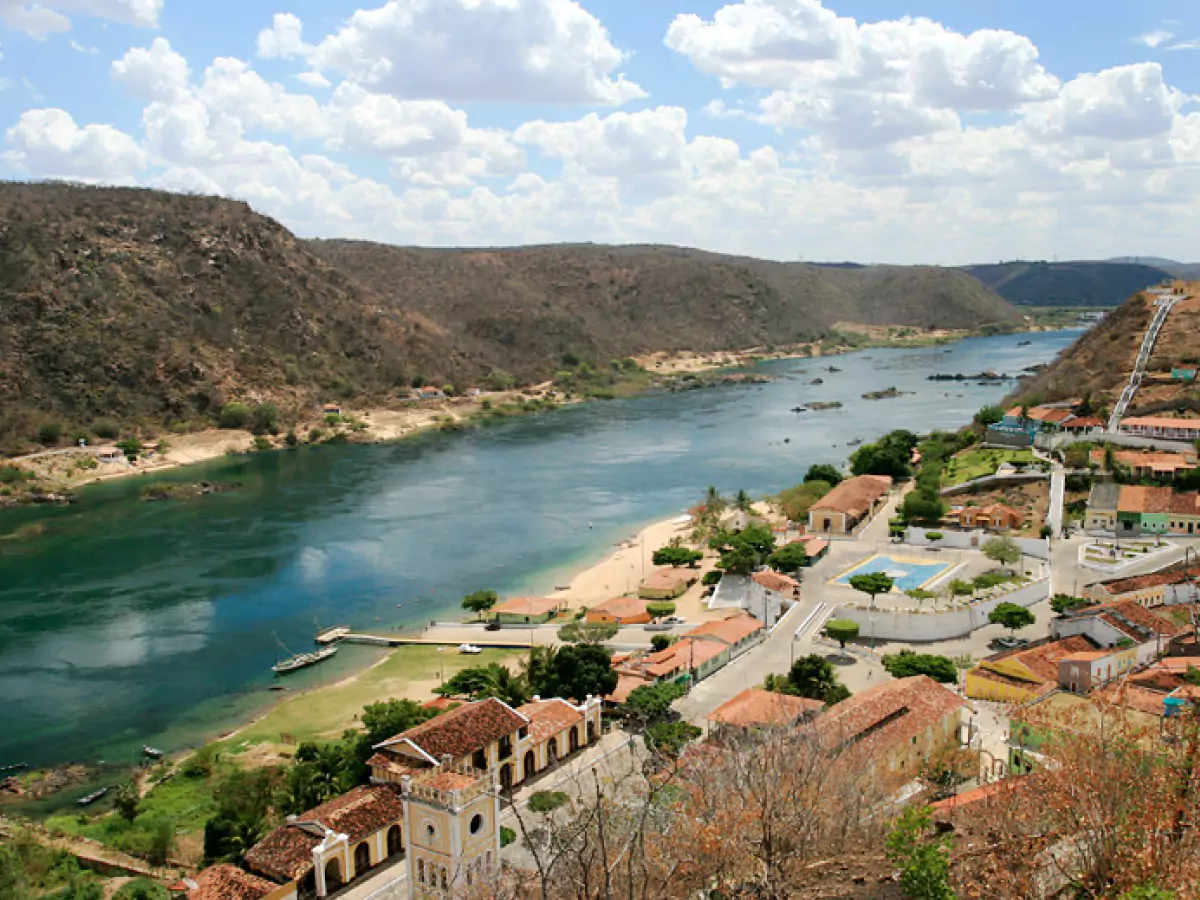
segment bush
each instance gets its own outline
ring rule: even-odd
[[[658,652],[666,649],[675,642],[675,637],[671,635],[657,634],[652,636],[651,641],[651,645],[654,651]]]
[[[147,878],[137,878],[122,885],[113,896],[113,900],[170,900],[170,895],[164,886]]]
[[[96,420],[92,423],[91,430],[97,437],[105,439],[114,439],[120,434],[120,425],[114,420],[110,418],[101,418]]]
[[[568,795],[561,791],[552,791],[543,790],[532,793],[527,807],[534,813],[549,813],[568,803]]]
[[[276,405],[269,403],[264,403],[255,407],[250,416],[251,430],[256,434],[278,434],[280,421],[280,411]]]
[[[676,604],[671,601],[656,601],[647,604],[647,611],[650,616],[654,618],[660,618],[674,614],[676,610]]]
[[[258,451],[270,450],[272,446],[270,439],[264,435],[259,435],[254,438],[253,444],[253,448]]]
[[[223,405],[218,418],[218,424],[220,428],[229,429],[244,429],[251,421],[251,409],[247,404],[238,402],[231,402]]]
[[[19,483],[23,481],[31,480],[34,476],[29,472],[16,466],[8,465],[0,465],[0,484],[10,484]]]
[[[703,585],[710,586],[718,584],[721,580],[724,574],[719,570],[712,570],[706,573],[705,573],[701,580]]]
[[[517,835],[514,830],[506,826],[501,826],[500,831],[500,839],[501,847],[504,847],[514,843],[517,839]]]
[[[48,422],[41,425],[38,431],[37,439],[40,444],[47,446],[53,446],[57,445],[62,435],[63,429],[61,423],[57,422]]]

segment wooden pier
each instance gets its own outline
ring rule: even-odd
[[[465,642],[458,640],[443,640],[421,637],[382,635],[352,632],[347,626],[340,626],[320,632],[315,639],[319,643],[325,645],[336,643],[360,644],[376,646],[396,647],[403,646],[442,646],[457,647]],[[486,649],[528,649],[533,645],[529,638],[522,639],[492,640],[470,639],[469,644]]]

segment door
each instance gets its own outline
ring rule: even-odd
[[[356,846],[354,857],[355,877],[359,877],[371,868],[369,847],[365,841],[360,843]]]
[[[387,853],[389,857],[394,856],[403,850],[403,844],[400,825],[393,825],[389,830],[387,834]]]
[[[524,755],[523,768],[523,778],[527,779],[536,773],[536,758],[533,751],[529,751]]]
[[[340,887],[343,881],[340,862],[336,857],[328,861],[325,867],[325,884],[326,894],[331,893]]]

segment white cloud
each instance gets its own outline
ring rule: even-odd
[[[1169,133],[1186,98],[1181,92],[1165,84],[1159,63],[1142,63],[1109,69],[1095,74],[1084,74],[1066,84],[1056,99],[1029,109],[1025,116],[1025,124],[1033,131],[1053,139],[1094,138],[1118,142],[1139,140]]]
[[[60,109],[25,110],[15,125],[6,130],[6,141],[10,148],[3,156],[7,162],[34,177],[45,178],[70,178],[88,180],[127,181],[146,167],[146,156],[135,140],[128,135],[107,125],[91,124],[79,127],[68,113]]]
[[[644,96],[646,92],[617,71],[626,57],[613,45],[601,23],[573,0],[390,0],[379,8],[356,11],[338,31],[322,39],[307,57],[314,69],[338,71],[365,87],[404,99],[580,104],[619,104]]]
[[[769,125],[811,129],[826,133],[832,143],[849,147],[880,145],[958,126],[958,113],[1001,111],[1053,97],[1060,84],[1040,63],[1037,49],[1026,37],[1006,31],[980,30],[965,36],[924,18],[862,24],[834,13],[817,0],[747,0],[720,8],[710,22],[693,15],[677,15],[664,38],[668,47],[687,56],[699,70],[718,76],[727,89],[738,85],[773,89],[761,102],[760,121]]]
[[[70,48],[76,52],[87,54],[95,54],[99,52],[99,47],[84,45],[72,39],[69,43]]]
[[[1134,37],[1135,42],[1150,48],[1156,48],[1170,40],[1174,36],[1173,32],[1163,29],[1156,29]]]
[[[318,72],[302,72],[296,75],[297,80],[309,87],[317,89],[327,89],[332,86],[330,81],[325,76]]]
[[[1200,39],[1194,39],[1190,40],[1177,42],[1165,48],[1168,50],[1175,51],[1200,49]]]
[[[260,31],[257,37],[257,55],[261,58],[290,58],[307,55],[313,48],[302,40],[303,25],[299,18],[289,13],[278,13],[274,15],[271,27]]]
[[[121,59],[114,61],[111,67],[112,77],[135,98],[146,101],[168,100],[181,95],[188,89],[189,67],[185,58],[172,49],[168,41],[162,37],[154,39],[150,48],[135,47],[130,49]]]
[[[577,121],[556,123],[535,120],[520,126],[513,135],[517,142],[536,146],[544,155],[556,157],[588,174],[601,176],[652,177],[682,172],[687,141],[685,131],[688,119],[686,110],[676,107],[661,107],[632,113],[618,112],[602,117],[592,113]]]
[[[0,0],[0,19],[6,27],[24,32],[37,38],[69,30],[72,24],[66,13],[78,14],[145,28],[157,27],[164,0],[47,0],[27,3],[20,0]]]

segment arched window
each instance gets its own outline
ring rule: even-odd
[[[533,751],[529,751],[524,755],[523,772],[523,778],[527,779],[536,772],[536,758]]]
[[[447,870],[445,866],[440,867],[440,885],[443,890],[448,890],[448,883]]]
[[[354,858],[355,878],[364,873],[371,867],[369,845],[365,841],[359,843],[355,849]]]
[[[417,862],[418,878],[418,883],[425,884],[425,863],[423,859],[419,859]]]
[[[393,825],[388,831],[386,840],[388,857],[393,856],[399,853],[403,850],[403,843],[400,825]]]
[[[336,858],[328,860],[325,869],[325,873],[326,891],[327,893],[341,886],[343,880],[342,878],[340,861]]]

